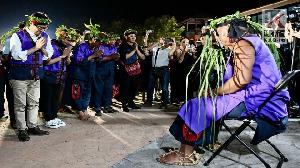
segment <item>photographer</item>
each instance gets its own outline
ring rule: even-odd
[[[150,72],[149,79],[149,81],[147,93],[147,100],[145,104],[145,106],[152,106],[153,96],[154,89],[156,80],[159,79],[162,90],[162,92],[161,103],[160,108],[167,108],[167,104],[170,102],[169,99],[169,82],[170,78],[169,65],[169,60],[173,55],[175,51],[176,47],[175,39],[172,40],[161,37],[158,43],[153,44],[152,46],[148,47],[148,50],[152,50],[153,54],[152,61],[152,68]]]
[[[300,12],[298,8],[294,8],[289,12],[288,17],[288,21],[285,25],[285,34],[284,32],[285,38],[286,38],[288,43],[282,47],[283,52],[287,63],[287,70],[291,70],[300,69],[300,17]],[[300,77],[297,77],[291,85],[289,85],[289,90],[291,95],[292,101],[293,99],[291,106],[292,106],[290,115],[295,115],[299,116],[300,112],[299,107],[300,101],[300,97],[297,93],[300,89]]]

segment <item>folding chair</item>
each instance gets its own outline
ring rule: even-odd
[[[231,135],[228,140],[217,149],[213,154],[203,165],[208,166],[213,159],[218,155],[219,155],[221,151],[229,145],[232,141],[236,139],[253,154],[268,168],[271,168],[269,164],[262,158],[248,145],[243,141],[241,140],[239,136],[242,131],[247,127],[249,127],[254,131],[257,129],[250,125],[250,123],[255,119],[251,117],[247,117],[249,118],[242,118],[243,120],[243,124],[234,132],[232,132],[225,122],[222,122],[222,124],[225,128]],[[282,89],[284,89],[287,85],[300,71],[300,70],[294,70],[290,71],[276,84],[272,93],[259,107],[258,110],[259,111],[267,104],[276,93]],[[267,139],[263,141],[265,141],[272,146],[275,151],[279,154],[280,158],[278,165],[277,163],[277,168],[281,167],[283,163],[283,162],[287,162],[288,160],[281,152],[276,146]],[[237,119],[239,118],[234,118]]]

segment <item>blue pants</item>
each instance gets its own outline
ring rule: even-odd
[[[106,63],[102,63],[97,65],[95,76],[95,79],[93,83],[93,100],[92,104],[96,110],[100,109],[100,107],[107,107],[112,105],[112,87],[114,80],[114,66],[113,62],[108,62]]]
[[[147,93],[147,102],[148,102],[152,103],[153,99],[153,94],[156,80],[159,79],[162,91],[161,102],[165,105],[169,103],[169,89],[168,89],[170,77],[169,67],[167,66],[162,66],[164,67],[159,67],[153,68],[151,69],[149,77],[149,81]]]
[[[4,115],[4,110],[5,112],[4,105],[5,101],[4,97],[5,87],[5,69],[2,67],[0,67],[0,72],[1,70],[0,75],[0,117],[1,119]]]
[[[76,100],[75,99],[75,104],[78,109],[79,110],[84,112],[85,111],[86,111],[90,101],[91,93],[91,83],[92,83],[94,79],[90,79],[90,81],[86,81],[78,80],[73,81],[73,83],[75,82],[79,83],[80,87],[80,98]]]

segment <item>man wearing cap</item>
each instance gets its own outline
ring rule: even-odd
[[[29,141],[30,139],[29,134],[36,135],[48,135],[49,131],[44,131],[39,128],[37,124],[40,93],[40,82],[39,78],[43,61],[47,60],[53,55],[53,50],[50,37],[44,32],[48,27],[51,21],[45,13],[37,12],[28,17],[28,24],[24,29],[13,34],[10,40],[10,47],[12,58],[11,63],[10,61],[11,66],[9,74],[10,83],[13,89],[14,101],[14,110],[16,115],[16,119],[18,131],[18,137],[20,141]],[[25,107],[27,110],[27,120],[25,120]]]

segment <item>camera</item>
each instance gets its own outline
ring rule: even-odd
[[[300,7],[293,7],[291,11],[289,11],[287,17],[287,21],[291,22],[294,29],[298,30],[296,31],[300,30]]]

